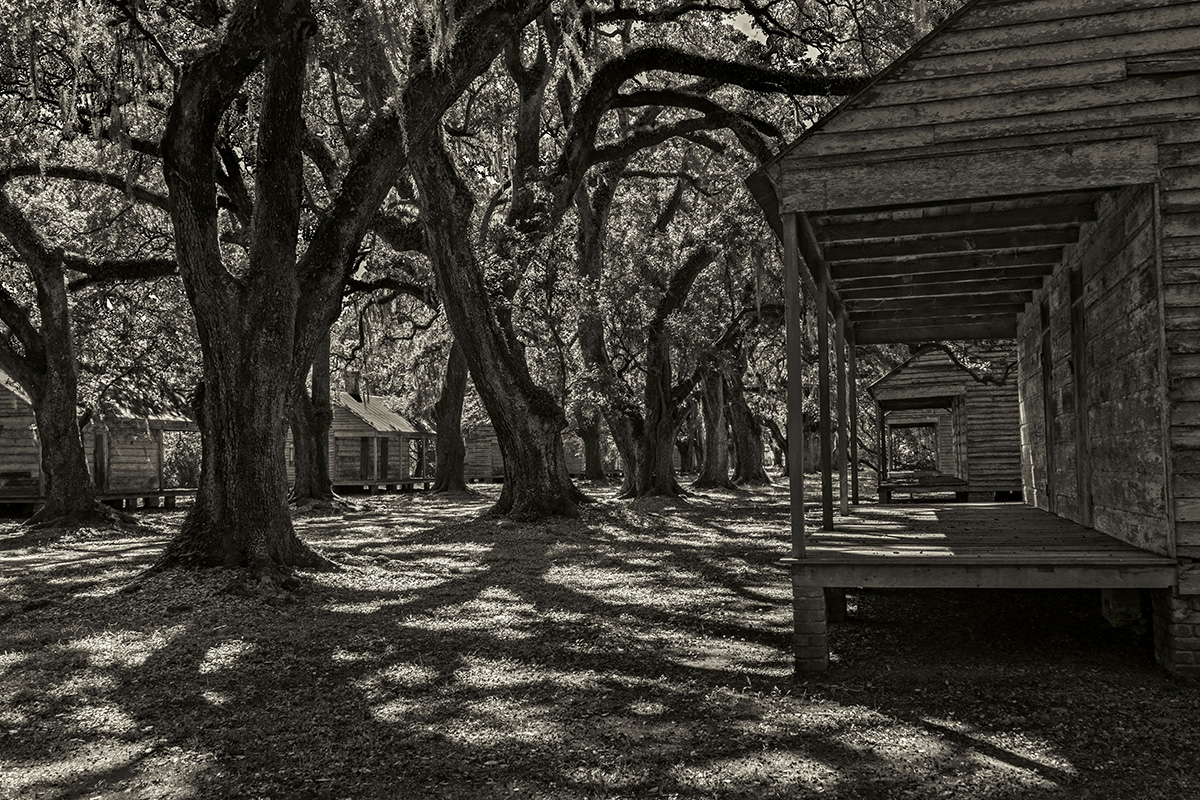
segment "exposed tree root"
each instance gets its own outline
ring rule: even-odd
[[[358,504],[348,499],[335,494],[332,498],[308,498],[291,502],[293,512],[293,516],[328,516],[361,511],[362,507]]]

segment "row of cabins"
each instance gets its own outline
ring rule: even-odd
[[[979,360],[997,367],[984,373],[975,374],[942,347],[926,346],[868,387],[876,404],[880,454],[879,501],[887,504],[895,494],[906,493],[911,497],[938,492],[953,492],[958,500],[987,501],[1019,497],[1022,490],[1020,447],[1020,422],[1016,377],[1004,368],[1014,363],[1016,355],[1012,350],[985,350],[974,354]],[[933,451],[930,470],[895,469],[895,437],[902,431],[926,431],[931,434]]]
[[[1022,505],[935,507],[901,513],[896,506],[857,507],[835,519],[830,493],[823,485],[820,527],[805,520],[801,482],[793,486],[790,554],[798,670],[821,671],[828,663],[825,623],[844,587],[1070,587],[1102,589],[1106,612],[1136,614],[1146,596],[1152,604],[1156,658],[1173,673],[1200,675],[1200,52],[1200,0],[969,0],[960,10],[746,181],[783,244],[789,331],[790,421],[797,431],[801,417],[800,284],[817,298],[821,359],[829,364],[831,320],[838,352],[857,344],[1002,339],[1016,342]],[[821,381],[822,451],[833,436],[827,380]]]
[[[136,506],[139,500],[146,506],[173,505],[177,495],[188,492],[190,488],[171,485],[163,469],[167,438],[173,435],[194,433],[198,430],[194,422],[180,414],[142,415],[119,409],[93,419],[81,431],[86,458],[99,496],[115,505]],[[33,410],[29,397],[15,380],[0,370],[0,502],[26,505],[36,501],[44,494],[44,478]]]

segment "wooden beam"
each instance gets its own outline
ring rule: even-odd
[[[945,214],[915,217],[888,216],[875,219],[849,220],[829,216],[812,220],[822,241],[826,242],[951,233],[977,232],[1018,228],[1048,228],[1093,221],[1097,218],[1094,203],[1009,209],[963,214]]]
[[[954,270],[942,272],[931,272],[897,276],[887,276],[864,278],[843,278],[837,279],[839,290],[843,294],[852,289],[891,287],[898,285],[911,286],[937,284],[946,284],[983,279],[996,280],[1045,277],[1053,272],[1054,265],[1048,264],[1026,266],[1010,267],[997,267],[993,266],[971,270]]]
[[[1026,230],[914,238],[899,238],[876,241],[849,243],[831,243],[825,247],[826,258],[832,263],[873,259],[887,259],[952,254],[968,254],[996,250],[1045,248],[1077,243],[1079,236],[1079,227],[1040,230]]]
[[[960,313],[980,307],[1017,304],[1024,305],[1030,301],[1029,292],[1007,292],[969,297],[955,298],[953,308],[948,308],[944,302],[938,305],[938,301],[927,298],[894,298],[883,300],[864,300],[846,301],[853,316],[865,311],[894,311],[906,309],[915,309],[942,308],[949,314]]]
[[[1159,178],[1157,144],[1153,136],[1087,141],[951,153],[930,152],[914,158],[896,159],[882,152],[873,163],[866,152],[862,161],[844,165],[806,165],[804,169],[786,170],[786,162],[778,166],[776,178],[781,210],[803,212],[867,210],[902,204],[950,203],[983,196],[1034,195],[1048,192],[1082,190],[1151,183]]]
[[[847,348],[849,359],[848,365],[849,407],[849,429],[851,492],[851,502],[855,505],[859,505],[859,474],[857,433],[858,435],[858,398],[857,375],[856,333],[853,326],[849,326],[847,330]]]
[[[787,461],[789,472],[789,486],[792,558],[804,559],[805,550],[803,434],[803,375],[800,282],[800,260],[798,242],[798,222],[795,214],[783,214],[784,281],[787,381]]]
[[[963,325],[942,325],[895,327],[856,326],[859,344],[919,343],[924,342],[984,339],[999,339],[1016,338],[1016,318],[1009,322]]]
[[[829,320],[828,297],[829,283],[827,270],[817,269],[817,282],[816,307],[818,344],[819,392],[818,396],[822,500],[822,530],[833,530],[832,471],[832,443],[829,341]]]
[[[948,271],[989,270],[1011,267],[1034,266],[1056,266],[1062,259],[1062,247],[997,253],[930,257],[912,261],[889,260],[878,262],[846,262],[830,264],[833,279],[839,281],[860,278],[913,276],[926,273],[940,274]]]
[[[888,287],[855,288],[842,290],[843,299],[848,302],[862,300],[927,297],[946,297],[956,295],[963,295],[974,297],[1011,292],[1026,292],[1032,300],[1032,293],[1042,287],[1042,277],[1026,278],[964,281],[955,283],[906,285],[898,284]]]
[[[1026,304],[1003,304],[992,306],[978,306],[963,310],[939,308],[937,303],[924,308],[908,308],[895,310],[873,311],[852,311],[851,319],[855,324],[877,322],[900,322],[911,324],[921,320],[925,321],[943,319],[958,322],[994,322],[1006,317],[1022,313]]]
[[[844,517],[849,515],[848,446],[847,438],[848,426],[847,416],[848,404],[847,396],[848,388],[847,378],[845,320],[840,316],[835,319],[835,357],[837,388],[837,455],[839,486],[839,512]]]

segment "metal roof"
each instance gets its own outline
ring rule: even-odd
[[[348,392],[340,392],[337,399],[338,403],[364,422],[380,432],[395,432],[414,435],[433,435],[435,431],[432,427],[410,419],[390,409],[382,402],[384,398],[367,396],[362,400],[356,400]]]

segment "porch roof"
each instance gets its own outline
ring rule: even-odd
[[[1065,3],[1052,0],[973,0],[746,180],[748,187],[781,238],[794,234],[809,288],[827,285],[831,311],[848,322],[858,344],[1004,338],[1015,336],[1017,317],[1096,214],[1097,199],[1122,187],[1160,181],[1159,149],[1164,125],[1200,119],[1200,63],[1193,46],[1200,37],[1200,3],[1162,0],[1129,8],[1121,2]]]

